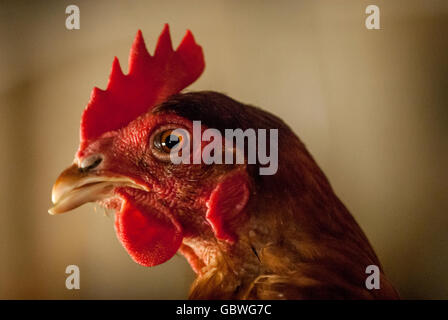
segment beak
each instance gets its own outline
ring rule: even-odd
[[[57,179],[52,190],[52,201],[54,205],[48,212],[53,215],[67,212],[76,208],[85,203],[98,201],[113,197],[115,187],[131,187],[148,191],[147,188],[136,183],[129,178],[124,176],[110,176],[100,175],[95,172],[87,172],[80,170],[76,164],[74,164],[63,171]]]

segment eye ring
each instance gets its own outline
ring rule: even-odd
[[[178,152],[183,146],[186,140],[188,140],[188,132],[186,129],[177,127],[169,126],[164,126],[159,128],[155,133],[151,135],[150,142],[150,146],[152,150],[153,155],[157,157],[159,160],[166,161],[170,161],[170,154],[173,152]]]

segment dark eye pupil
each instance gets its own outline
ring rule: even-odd
[[[169,135],[162,141],[162,145],[170,149],[171,149],[177,145],[180,141],[179,137],[175,135]]]

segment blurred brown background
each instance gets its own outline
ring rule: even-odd
[[[137,29],[141,28],[151,53],[164,22],[170,23],[174,46],[178,44],[188,27],[205,50],[207,66],[204,75],[190,89],[210,89],[226,93],[239,100],[257,105],[284,118],[307,145],[328,176],[334,188],[363,228],[376,250],[389,277],[405,298],[448,298],[447,132],[448,128],[448,56],[447,52],[448,1],[423,0],[359,1],[227,1],[0,1],[0,165],[2,169],[0,185],[0,298],[76,299],[81,298],[185,298],[194,275],[182,256],[177,256],[167,263],[153,268],[141,267],[133,262],[116,239],[112,221],[90,203],[66,215],[52,217],[47,214],[52,183],[62,169],[70,164],[77,148],[80,116],[94,85],[105,88],[113,57],[117,55],[127,71],[127,56]],[[381,30],[367,30],[364,25],[366,7],[369,3],[378,5],[381,11]],[[81,29],[70,31],[65,28],[65,7],[70,4],[78,5],[81,12]],[[70,264],[79,265],[81,272],[81,290],[65,289],[65,267]]]

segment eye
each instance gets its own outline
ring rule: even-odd
[[[171,129],[160,132],[154,138],[153,143],[154,147],[160,151],[167,153],[171,152],[173,148],[178,147],[181,145],[182,140],[183,136],[177,133],[173,131],[175,131],[176,130]]]
[[[163,126],[156,129],[149,139],[149,145],[151,149],[152,153],[157,159],[165,162],[172,161],[172,156],[176,156],[176,158],[184,154],[184,151],[186,152],[184,156],[188,156],[187,152],[184,150],[183,149],[189,145],[189,132],[184,128],[178,126],[174,124],[168,124]]]

